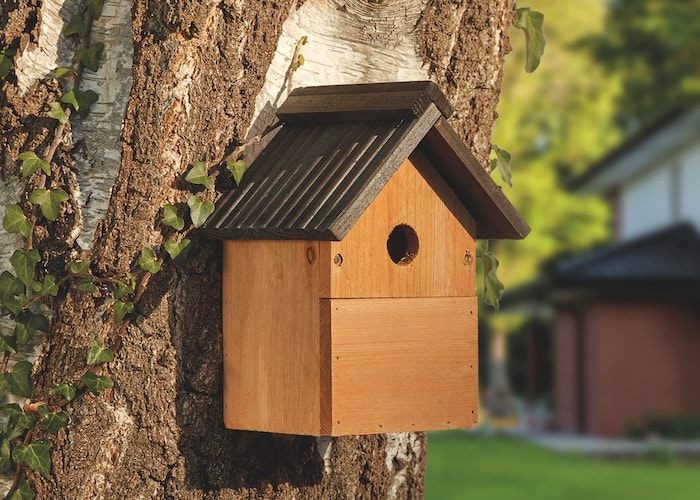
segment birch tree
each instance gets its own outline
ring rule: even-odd
[[[87,277],[93,287],[68,279],[44,298],[51,322],[35,348],[30,405],[55,400],[57,383],[79,387],[87,372],[111,381],[98,391],[85,391],[64,407],[69,422],[50,438],[50,469],[37,471],[22,453],[14,457],[22,472],[13,486],[31,487],[39,498],[420,498],[428,443],[423,432],[326,439],[225,430],[222,422],[220,272],[220,244],[199,234],[182,211],[184,230],[176,235],[163,224],[163,206],[184,207],[193,189],[184,179],[195,161],[217,176],[215,189],[200,191],[201,200],[213,201],[234,182],[222,164],[227,159],[251,159],[257,149],[245,142],[265,128],[291,86],[431,79],[439,84],[457,110],[451,120],[479,161],[487,167],[505,54],[509,51],[508,30],[514,19],[513,0],[452,1],[448,0],[132,0],[6,0],[0,8],[0,68],[7,68],[1,83],[0,136],[0,216],[6,219],[8,205],[16,205],[31,224],[30,246],[38,252],[34,275]],[[99,96],[84,117],[70,105],[65,84],[55,77],[57,68],[80,68],[79,90]],[[53,221],[38,209],[36,190],[65,192]],[[27,246],[16,232],[2,233],[2,268],[12,271],[11,255]],[[164,249],[168,238],[189,239],[189,259],[174,263]],[[48,174],[40,169],[23,178],[25,152],[34,152],[40,160],[50,155]],[[7,371],[30,355],[28,345],[4,357]],[[89,25],[89,43],[80,47],[78,30],[75,15]],[[56,105],[72,112],[62,127]],[[288,70],[301,53],[304,65],[292,73]],[[94,50],[82,61],[74,56],[79,49]],[[88,354],[100,369],[91,371]]]

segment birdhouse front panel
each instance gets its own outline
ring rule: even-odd
[[[417,150],[401,166],[343,239],[321,244],[322,260],[331,264],[329,271],[321,276],[322,296],[329,298],[475,296],[475,224],[472,217],[441,178],[435,174],[428,159]]]

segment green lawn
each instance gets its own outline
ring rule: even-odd
[[[674,461],[667,463],[637,462],[614,462],[588,458],[572,454],[562,454],[540,448],[513,438],[501,436],[484,437],[460,432],[432,432],[428,438],[428,457],[425,500],[459,500],[562,499],[661,500],[700,499],[700,464],[691,464]]]

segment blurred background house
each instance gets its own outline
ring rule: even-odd
[[[556,263],[536,280],[514,291],[506,299],[506,307],[514,307],[529,302],[545,304],[552,310],[551,336],[553,380],[554,422],[560,431],[607,436],[620,436],[634,432],[650,418],[672,425],[700,412],[700,365],[697,361],[700,350],[700,239],[697,232],[700,218],[700,106],[673,111],[629,139],[571,183],[574,192],[601,196],[610,203],[615,231],[612,244]],[[525,351],[529,373],[542,369],[538,350]]]

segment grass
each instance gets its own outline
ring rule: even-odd
[[[428,459],[425,495],[426,500],[505,500],[516,499],[615,500],[700,499],[700,464],[679,462],[657,463],[647,461],[625,462],[614,462],[571,454],[556,453],[506,436],[487,437],[455,431],[430,433],[428,439]]]

